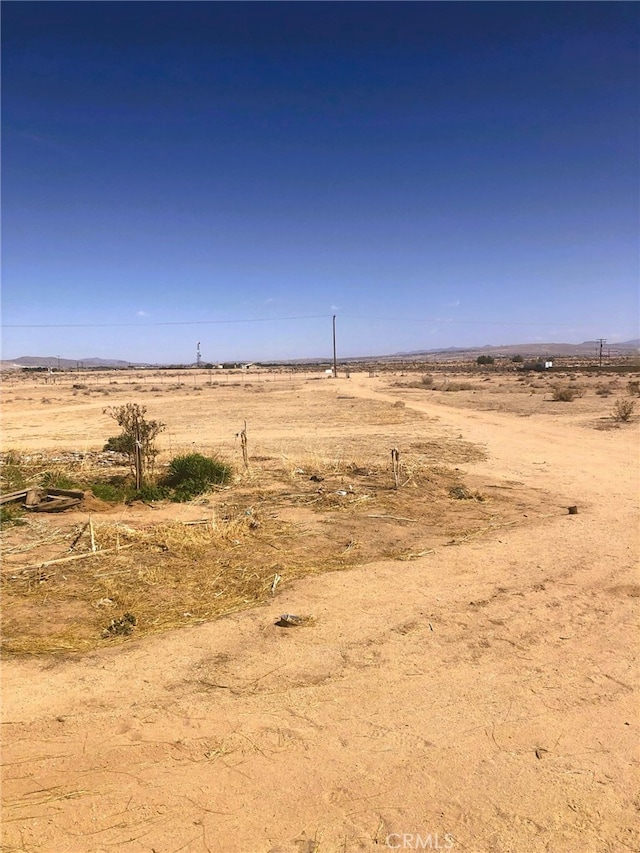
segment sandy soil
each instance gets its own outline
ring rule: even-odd
[[[354,376],[336,381],[272,380],[254,453],[320,453],[342,441],[354,452],[361,429],[367,435],[367,457],[378,440],[393,444],[402,426],[481,446],[485,455],[463,465],[470,478],[538,495],[548,512],[453,546],[439,543],[432,554],[412,561],[384,560],[287,584],[271,603],[214,622],[132,641],[74,658],[7,658],[3,664],[3,851],[124,851],[252,853],[330,853],[392,849],[575,853],[640,850],[637,637],[639,526],[638,421],[609,430],[612,400],[589,394],[571,404],[550,403],[544,387],[534,393],[509,378],[501,390],[450,393],[398,387],[399,378]],[[98,400],[89,395],[73,404],[57,388],[32,393],[9,385],[4,420],[6,448],[99,447],[109,422],[99,418],[103,405],[120,402],[119,392]],[[238,453],[227,427],[242,423],[244,388],[215,407],[207,389],[175,388],[181,419],[172,419],[171,448],[210,445]],[[296,406],[318,407],[315,434],[297,434],[287,419]],[[274,624],[280,613],[314,614],[314,623],[286,630]],[[322,406],[338,403],[355,407],[341,422],[322,423]],[[150,414],[169,411],[159,394],[147,392]],[[389,418],[389,404],[401,400],[402,422]]]

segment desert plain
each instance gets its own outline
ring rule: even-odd
[[[129,371],[7,375],[3,382],[3,471],[22,467],[28,476],[63,471],[82,481],[111,475],[103,443],[119,429],[104,409],[136,401],[167,426],[158,439],[157,471],[175,454],[217,454],[234,467],[232,482],[189,502],[110,503],[89,494],[81,506],[60,514],[26,514],[3,530],[2,732],[3,798],[2,850],[29,853],[349,853],[389,850],[451,850],[473,853],[598,853],[640,849],[637,629],[639,580],[640,402],[627,422],[616,421],[611,410],[639,373],[459,371],[453,366],[411,370],[342,370],[335,380],[318,371]],[[137,617],[134,629],[124,637],[107,628],[126,611]],[[576,389],[572,400],[553,400],[557,385]],[[300,625],[277,624],[284,613],[300,616]],[[246,424],[247,465],[239,438]]]

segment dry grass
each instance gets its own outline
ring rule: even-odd
[[[434,430],[434,419],[407,407],[334,393],[332,384],[314,383],[322,392],[299,397],[297,388],[265,383],[265,395],[253,394],[251,387],[225,392],[210,389],[216,396],[216,441],[197,450],[219,452],[240,470],[232,485],[180,508],[181,516],[201,523],[174,522],[176,509],[167,505],[146,514],[121,506],[116,510],[93,499],[86,502],[85,512],[92,512],[97,553],[92,552],[86,513],[42,519],[27,515],[25,527],[7,529],[3,537],[3,653],[28,654],[76,652],[129,641],[126,636],[102,636],[106,628],[129,612],[136,618],[133,637],[203,622],[262,603],[299,577],[363,564],[380,559],[413,559],[454,538],[489,530],[502,523],[522,523],[523,495],[516,506],[505,492],[473,480],[458,467],[485,457],[483,449]],[[25,477],[37,480],[44,470],[81,475],[84,482],[120,473],[94,452],[76,454],[64,440],[55,454],[30,453],[8,458],[11,465],[18,461]],[[160,462],[183,449],[193,452],[191,426],[210,416],[211,403],[190,397],[188,414],[180,391]],[[242,471],[237,433],[247,417],[250,469]],[[88,425],[86,447],[101,446],[104,425],[82,415]],[[400,449],[398,489],[391,468],[390,448]],[[486,500],[460,500],[451,496],[456,486]],[[541,498],[528,494],[526,511],[533,520]],[[275,575],[282,579],[272,593]]]
[[[15,530],[4,544],[5,564],[2,575],[4,610],[3,652],[15,654],[82,652],[106,644],[126,642],[126,637],[102,635],[112,620],[130,612],[136,620],[133,637],[199,623],[254,606],[271,598],[275,575],[281,576],[275,595],[296,577],[359,565],[378,558],[410,559],[453,537],[513,519],[512,507],[499,494],[487,495],[484,503],[452,499],[455,488],[466,489],[462,473],[431,460],[482,458],[482,451],[468,444],[451,441],[425,443],[401,456],[401,487],[396,490],[390,464],[367,462],[366,458],[346,461],[343,453],[324,455],[318,451],[294,459],[268,460],[237,481],[235,487],[205,497],[199,519],[186,523],[129,524],[93,513],[95,554],[86,522],[64,526],[61,518],[41,520],[28,517],[28,527]]]
[[[95,524],[95,537],[100,549],[96,554],[87,549],[86,558],[70,563],[40,568],[34,565],[4,572],[4,626],[3,649],[16,654],[80,650],[97,645],[101,632],[113,617],[129,612],[137,618],[136,634],[144,634],[208,620],[255,604],[268,596],[277,567],[283,572],[282,566],[266,552],[275,542],[300,534],[292,525],[284,525],[275,521],[261,527],[253,516],[243,513],[227,520],[208,519],[202,524],[162,524],[140,529],[110,522]],[[29,631],[25,621],[25,603],[38,614]],[[62,610],[75,613],[75,619],[67,619],[62,627],[54,617]],[[304,563],[298,559],[293,575],[304,570]]]

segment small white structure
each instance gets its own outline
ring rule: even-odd
[[[549,369],[553,368],[553,361],[551,360],[545,360],[544,365],[545,369]]]

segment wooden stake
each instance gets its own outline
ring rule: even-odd
[[[391,451],[392,468],[395,482],[395,488],[398,489],[399,487],[400,475],[400,453],[397,448],[393,448]]]
[[[91,542],[91,549],[94,554],[97,550],[95,538],[94,528],[92,518],[93,517],[89,516],[89,526]]]
[[[247,439],[247,423],[245,419],[243,430],[239,434],[241,444],[243,459],[244,464],[246,469],[249,470],[248,452]]]

